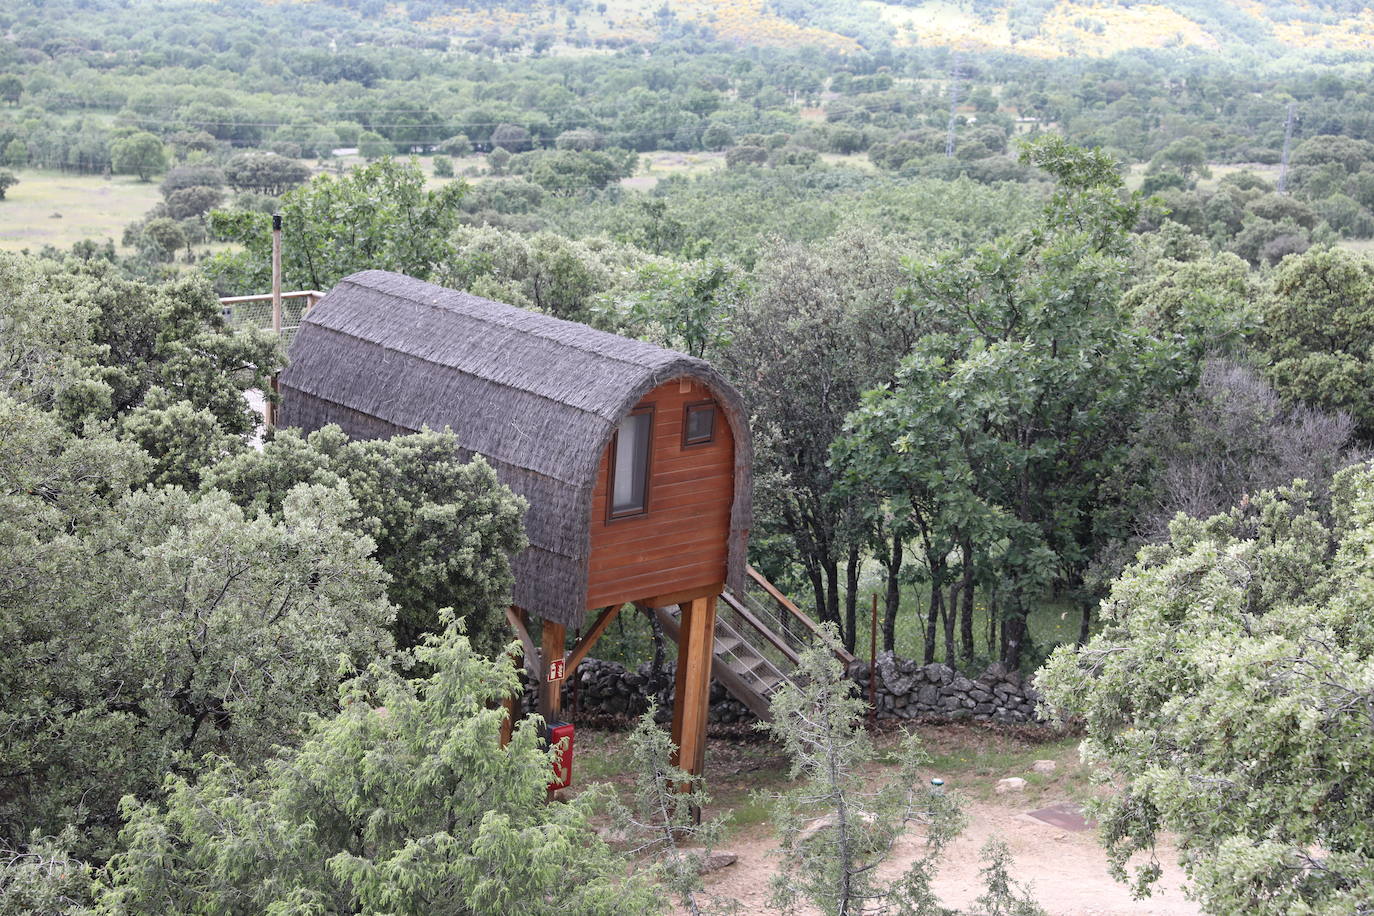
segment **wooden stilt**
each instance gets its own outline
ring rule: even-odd
[[[519,695],[511,694],[503,699],[501,705],[506,710],[507,716],[500,729],[499,738],[500,746],[504,748],[509,745],[512,735],[514,721],[519,709]]]
[[[695,599],[682,606],[682,622],[676,675],[672,738],[677,748],[676,765],[694,775],[703,773],[706,730],[709,713],[711,672],[717,599],[714,595]]]
[[[539,694],[539,711],[547,723],[561,720],[562,706],[561,688],[564,682],[562,677],[554,681],[548,680],[553,662],[558,662],[561,666],[565,659],[566,627],[562,624],[554,623],[547,620],[543,622]]]

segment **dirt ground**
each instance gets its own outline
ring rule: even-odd
[[[1164,875],[1151,898],[1135,901],[1126,887],[1113,881],[1106,871],[1105,857],[1090,831],[1075,834],[1028,817],[1020,807],[974,801],[967,810],[971,820],[967,829],[944,853],[934,886],[944,905],[961,908],[971,906],[983,890],[979,878],[979,850],[990,837],[1000,836],[1009,846],[1015,858],[1014,874],[1019,883],[1030,883],[1033,896],[1051,916],[1191,916],[1201,911],[1183,895],[1183,874],[1174,863],[1171,847],[1160,849]],[[770,854],[777,844],[765,834],[725,844],[721,849],[740,856],[737,862],[707,877],[708,892],[742,903],[746,912],[764,914],[778,912],[766,906],[769,880],[777,862]],[[919,838],[913,836],[900,843],[886,872],[895,872],[921,854]]]
[[[945,906],[968,908],[982,892],[980,850],[990,837],[1001,837],[1014,855],[1014,880],[1031,886],[1033,896],[1051,916],[1193,916],[1201,911],[1184,896],[1184,877],[1169,842],[1157,849],[1164,875],[1149,899],[1133,900],[1128,887],[1115,882],[1106,871],[1106,859],[1092,829],[1073,831],[1030,817],[1029,812],[1061,804],[1075,806],[1094,790],[1087,769],[1079,762],[1076,739],[1031,729],[1002,729],[965,725],[923,725],[917,729],[929,757],[921,778],[940,777],[964,799],[969,826],[943,853],[934,886]],[[706,816],[724,818],[728,829],[717,851],[735,854],[738,861],[707,876],[707,892],[741,902],[745,913],[775,914],[766,904],[770,880],[777,867],[776,844],[768,818],[770,805],[758,796],[787,787],[787,762],[775,744],[756,738],[742,740],[721,737],[708,740],[706,777],[712,798]],[[583,780],[626,783],[622,732],[578,731],[578,758]],[[921,838],[913,833],[900,842],[882,872],[895,875],[921,853]],[[895,773],[895,749],[901,734],[887,731],[874,740],[887,757],[871,768],[873,780]],[[1013,775],[1027,780],[1023,792],[998,795],[994,790],[999,779]],[[1055,760],[1054,773],[1034,773],[1035,760]]]

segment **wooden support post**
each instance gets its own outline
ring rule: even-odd
[[[682,606],[682,619],[676,675],[672,739],[677,749],[675,764],[693,775],[701,775],[704,767],[706,727],[709,715],[710,686],[717,598],[713,595],[697,598]]]
[[[560,675],[556,680],[550,681],[550,673],[554,668],[565,666],[566,626],[546,620],[543,623],[539,694],[539,711],[547,724],[561,719],[562,705],[561,689],[565,679]]]
[[[510,605],[506,610],[508,621],[519,638],[524,651],[512,653],[512,657],[517,669],[524,667],[529,677],[537,682],[540,677],[537,652],[528,633],[526,623],[526,615],[523,609]],[[505,748],[511,740],[515,720],[521,709],[521,693],[515,692],[504,698],[501,704],[508,714],[500,730],[500,746]]]
[[[520,698],[518,694],[510,694],[503,699],[501,704],[507,714],[505,721],[501,725],[499,736],[499,744],[503,748],[509,745],[512,737],[514,721],[519,710],[519,702]]]
[[[584,659],[619,613],[624,604],[617,604],[603,609],[591,628],[586,635],[579,640],[568,654],[567,659],[565,677],[569,679],[573,678],[577,665]]]
[[[282,221],[280,213],[273,213],[271,276],[272,288],[272,312],[271,317],[274,336],[280,341],[282,326],[281,259],[281,239]],[[264,422],[267,428],[275,428],[277,417],[276,405],[270,400],[279,393],[277,374],[274,372],[270,381],[271,391],[267,393]]]

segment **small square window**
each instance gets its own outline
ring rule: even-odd
[[[716,412],[714,402],[703,402],[695,404],[690,404],[685,407],[683,442],[684,446],[704,444],[713,441]]]

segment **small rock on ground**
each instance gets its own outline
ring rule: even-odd
[[[1023,792],[1027,784],[1025,779],[1018,777],[1007,777],[999,780],[995,788],[995,792],[1000,795],[1010,792]]]
[[[699,873],[703,875],[711,873],[734,864],[738,859],[737,854],[726,852],[715,852],[705,858],[700,866]]]
[[[1055,772],[1057,768],[1056,761],[1049,759],[1043,759],[1034,761],[1032,768],[1033,772],[1040,774],[1049,774]]]

